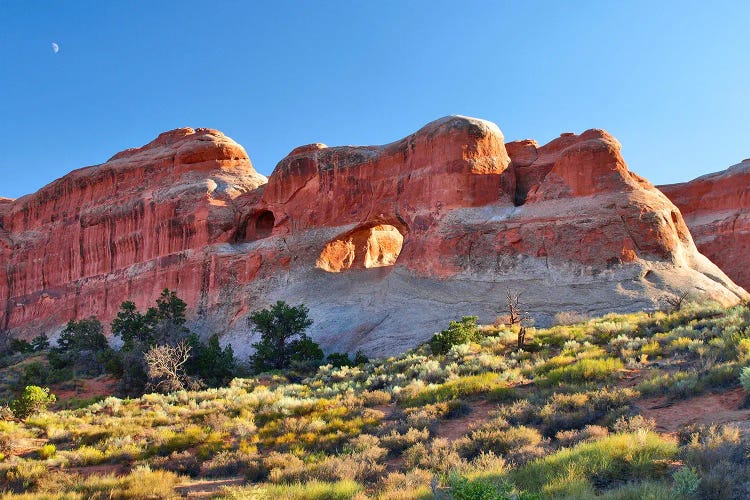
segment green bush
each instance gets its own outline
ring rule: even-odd
[[[197,335],[193,334],[190,338],[191,352],[191,358],[187,367],[187,374],[199,377],[208,387],[219,387],[228,384],[234,376],[236,369],[236,362],[232,346],[228,345],[222,349],[219,343],[218,335],[215,334],[211,336],[206,344],[200,342]]]
[[[739,379],[741,384],[743,388],[746,392],[750,393],[750,367],[746,367],[742,369]]]
[[[10,341],[9,347],[11,352],[15,352],[19,353],[26,354],[33,352],[34,350],[33,346],[26,340],[13,338]]]
[[[50,389],[32,385],[26,387],[19,398],[11,402],[9,406],[14,416],[18,419],[24,419],[33,414],[44,410],[52,403],[56,401],[55,395],[50,393]]]
[[[32,338],[31,345],[35,351],[41,351],[49,349],[50,345],[48,338],[45,334],[41,334],[33,339]]]
[[[353,362],[352,361],[347,353],[342,353],[334,352],[329,354],[326,358],[326,362],[334,367],[353,366]]]
[[[482,478],[471,481],[455,472],[452,472],[449,476],[448,481],[451,497],[457,500],[508,500],[519,497],[512,495],[512,487],[506,484],[499,485],[491,480]]]
[[[291,367],[293,361],[298,364],[323,360],[324,354],[317,344],[308,337],[305,332],[312,324],[312,320],[308,316],[308,310],[304,305],[290,306],[280,300],[276,304],[267,309],[257,311],[250,316],[249,321],[256,331],[260,333],[261,337],[260,341],[252,345],[256,352],[249,358],[254,373],[260,373],[272,370],[283,370]]]
[[[478,342],[481,338],[481,333],[478,328],[476,323],[479,318],[476,316],[465,316],[459,321],[452,321],[447,329],[435,334],[429,342],[429,346],[434,354],[446,354],[455,345],[459,345],[471,342]]]
[[[687,467],[683,467],[673,474],[674,485],[673,490],[677,496],[688,497],[695,494],[699,486],[701,479],[694,469]]]

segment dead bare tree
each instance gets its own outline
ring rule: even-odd
[[[528,313],[523,311],[520,303],[521,293],[506,288],[506,294],[508,317],[508,324],[512,327],[518,324],[517,343],[517,348],[523,348],[527,331],[525,323],[529,318]]]
[[[663,302],[670,310],[670,312],[679,312],[684,304],[685,300],[688,296],[688,292],[683,292],[682,294],[678,295],[671,296],[665,295],[659,298],[659,302]]]
[[[149,380],[148,386],[151,390],[158,391],[169,392],[183,390],[191,384],[191,380],[185,372],[184,367],[189,359],[191,348],[187,341],[183,340],[174,345],[159,345],[151,347],[145,354],[144,357],[147,367]]]

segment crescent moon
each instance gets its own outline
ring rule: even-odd
[[[52,49],[55,54],[57,54],[59,51],[59,45],[56,43],[54,42],[50,45],[52,45]]]

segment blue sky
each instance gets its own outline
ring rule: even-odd
[[[644,2],[401,1],[124,1],[0,0],[0,196],[16,197],[29,193],[75,168],[100,163],[124,148],[144,145],[161,132],[183,126],[218,128],[245,146],[257,170],[268,176],[277,162],[297,145],[318,141],[331,145],[387,143],[407,135],[433,119],[450,114],[470,115],[497,122],[508,140],[534,138],[543,143],[563,132],[605,127],[619,139],[630,168],[657,183],[681,181],[724,168],[750,156],[750,2]],[[60,44],[55,55],[51,43]]]

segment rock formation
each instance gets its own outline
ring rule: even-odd
[[[680,210],[693,236],[699,251],[708,257],[730,276],[735,282],[746,288],[750,287],[750,159],[746,159],[724,171],[703,176],[689,182],[658,186]]]
[[[35,193],[16,200],[0,200],[0,297],[5,298],[0,326],[25,337],[58,331],[67,320],[95,315],[108,322],[124,300],[134,300],[140,308],[152,304],[164,287],[175,289],[189,304],[194,327],[205,333],[220,332],[242,354],[252,341],[246,320],[248,313],[279,300],[307,305],[315,322],[310,332],[326,349],[391,354],[425,340],[452,319],[472,313],[489,322],[501,311],[505,288],[522,291],[525,305],[539,323],[548,323],[557,311],[598,313],[656,307],[659,296],[686,291],[728,304],[748,296],[697,250],[678,210],[659,190],[627,169],[617,141],[603,130],[589,130],[580,135],[564,134],[543,147],[530,140],[507,143],[494,123],[456,116],[439,119],[402,140],[384,146],[328,147],[320,143],[297,148],[279,163],[268,181],[254,171],[244,149],[219,132],[205,129],[180,129],[163,134],[147,146],[119,153],[104,164],[72,172]]]

